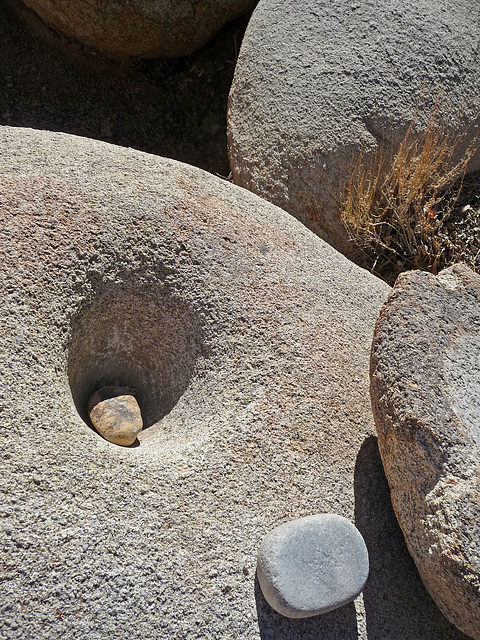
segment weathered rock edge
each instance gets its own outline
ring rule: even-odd
[[[443,271],[436,277],[429,273],[414,271],[400,276],[376,324],[371,357],[371,396],[381,456],[390,486],[393,506],[407,543],[425,585],[442,611],[460,630],[476,639],[480,640],[480,450],[473,434],[455,412],[452,401],[446,359],[465,336],[478,336],[480,332],[480,277],[465,266],[457,265]]]

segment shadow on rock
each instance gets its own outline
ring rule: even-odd
[[[353,602],[338,609],[322,615],[304,619],[289,619],[274,611],[266,601],[261,591],[257,576],[255,582],[255,596],[260,636],[262,640],[357,640],[358,636],[355,609]]]
[[[376,437],[370,436],[364,442],[357,457],[355,472],[355,524],[365,539],[370,559],[370,573],[363,592],[366,615],[368,640],[467,640],[467,636],[456,629],[442,614],[424,587],[407,547],[401,530],[397,522],[390,500],[390,490],[384,473]]]
[[[0,124],[64,132],[100,140],[176,159],[225,176],[229,173],[226,134],[227,97],[232,81],[236,58],[248,20],[248,15],[227,24],[199,51],[181,58],[161,58],[150,60],[119,60],[91,52],[80,45],[59,36],[45,26],[37,16],[27,8],[21,0],[1,0],[0,5],[0,55],[1,61]]]

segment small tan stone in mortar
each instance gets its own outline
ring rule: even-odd
[[[112,386],[102,388],[95,392],[91,397],[88,403],[87,410],[92,423],[98,432],[106,439],[115,444],[126,446],[133,444],[143,427],[143,423],[140,408],[134,396],[129,393],[130,389],[123,387],[116,387]]]

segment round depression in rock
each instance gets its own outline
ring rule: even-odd
[[[290,618],[304,618],[322,614],[352,601],[362,590],[368,576],[369,566],[368,552],[363,538],[354,525],[344,517],[333,514],[321,514],[304,517],[281,525],[266,535],[260,546],[257,559],[257,574],[260,586],[267,602],[279,613]]]
[[[70,616],[68,634],[73,638],[229,638],[259,640],[266,633],[281,639],[285,620],[273,612],[268,621],[258,609],[252,582],[259,542],[284,512],[301,518],[306,498],[318,513],[330,512],[332,504],[342,503],[342,514],[352,519],[358,508],[356,459],[364,441],[375,432],[368,397],[368,366],[373,326],[390,288],[337,253],[288,214],[243,189],[199,169],[145,153],[67,134],[0,126],[2,167],[0,174],[0,313],[2,482],[8,513],[2,526],[9,563],[8,608],[0,618],[0,636],[16,640],[58,636],[59,616],[40,620],[35,602],[49,603],[65,616],[78,608],[79,600],[91,603],[96,616]],[[96,390],[113,385],[132,388],[144,422],[134,447],[122,447],[107,441],[91,429],[87,403]],[[394,623],[401,629],[428,612],[429,629],[435,614],[414,588],[417,577],[403,548],[390,544],[396,567],[405,563],[401,587],[409,599],[408,618],[403,603]],[[364,496],[364,520],[383,509]],[[380,597],[397,597],[396,586],[379,581]],[[351,640],[352,626],[345,624],[335,640]],[[301,640],[319,640],[314,623]],[[374,533],[374,553],[384,553]],[[42,577],[26,583],[25,574]],[[33,606],[22,610],[27,595]],[[354,625],[351,605],[346,616]]]

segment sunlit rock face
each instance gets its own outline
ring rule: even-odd
[[[386,4],[381,0],[335,0],[262,0],[256,8],[249,23],[242,43],[229,98],[228,125],[229,152],[233,181],[288,211],[346,255],[354,256],[355,248],[342,221],[341,212],[351,180],[360,161],[376,173],[380,164],[384,170],[398,149],[412,120],[416,131],[424,133],[436,104],[440,120],[454,114],[450,142],[459,142],[459,150],[478,136],[480,121],[478,107],[473,97],[478,96],[480,73],[477,48],[480,35],[480,3],[469,0],[439,4],[430,0],[403,0]],[[469,164],[469,170],[480,170],[480,155],[479,151]]]
[[[407,543],[425,585],[444,614],[463,632],[476,639],[480,639],[480,407],[478,394],[480,387],[480,276],[464,266],[458,265],[445,270],[438,275],[415,271],[400,275],[376,325],[371,358],[371,393],[381,455],[390,486],[393,506]]]
[[[247,191],[196,168],[126,148],[59,133],[0,127],[0,265],[1,441],[2,539],[8,564],[7,596],[0,599],[0,634],[12,640],[56,636],[64,622],[71,637],[140,638],[241,638],[282,637],[282,626],[256,593],[255,571],[258,543],[281,519],[295,519],[314,512],[334,512],[353,521],[362,515],[370,523],[372,509],[385,518],[385,503],[369,494],[371,483],[354,479],[359,473],[383,482],[369,465],[375,454],[356,469],[358,456],[372,440],[374,426],[368,394],[368,366],[373,326],[390,287],[336,252],[287,213]],[[130,388],[142,412],[143,428],[131,446],[119,446],[98,435],[88,415],[89,398],[98,390],[112,387]],[[394,567],[403,566],[402,591],[429,629],[442,616],[418,592],[417,576],[397,536]],[[350,640],[357,613],[352,603],[334,624],[338,640]],[[382,538],[371,544],[383,567],[391,563],[392,546],[383,554]],[[305,640],[319,640],[314,624],[301,633]],[[386,588],[377,575],[370,585],[385,597]],[[385,610],[368,615],[383,622]],[[358,608],[359,626],[366,615]]]

